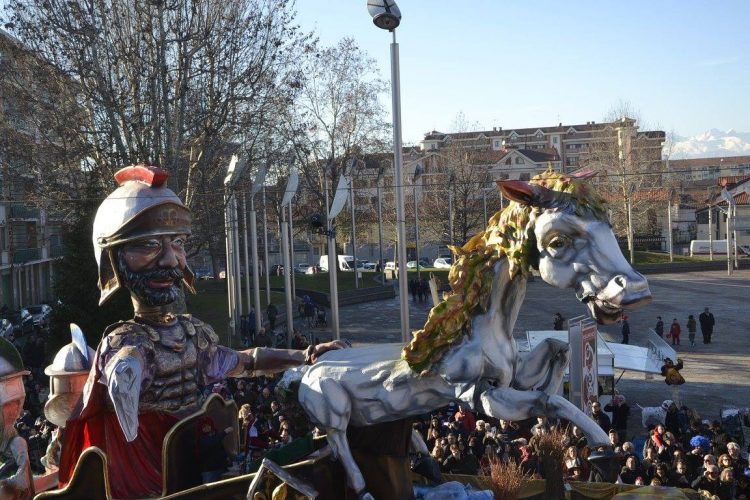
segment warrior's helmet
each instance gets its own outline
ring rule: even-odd
[[[120,186],[108,196],[98,208],[93,226],[93,243],[99,272],[100,306],[120,287],[122,278],[118,270],[116,252],[119,245],[144,237],[187,234],[191,234],[191,212],[173,191],[163,185],[169,174],[162,169],[141,164],[120,169],[114,176]],[[183,282],[191,292],[194,276],[190,268],[185,268]]]
[[[6,426],[12,426],[23,408],[25,397],[25,390],[23,380],[23,376],[31,373],[24,369],[23,361],[20,354],[13,344],[4,338],[0,337],[0,405],[3,409],[0,413],[0,433]],[[13,406],[13,410],[6,411],[6,406]]]

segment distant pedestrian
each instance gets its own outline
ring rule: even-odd
[[[655,328],[654,327],[655,332],[658,336],[663,338],[664,332],[664,323],[662,320],[661,316],[657,316],[657,322]]]
[[[273,303],[269,303],[267,307],[267,316],[269,323],[271,332],[275,329],[276,320],[278,313],[278,309]]]
[[[565,319],[561,314],[560,312],[556,312],[554,316],[553,317],[553,329],[559,331],[563,330],[564,329],[564,325]]]
[[[681,328],[677,318],[674,318],[672,323],[670,327],[669,336],[672,340],[672,345],[680,345]]]
[[[708,307],[705,307],[704,312],[699,315],[699,321],[703,337],[703,344],[710,344],[714,326],[715,324],[715,320],[713,314],[710,312]]]
[[[695,340],[697,327],[697,323],[693,315],[689,315],[686,326],[687,326],[688,334],[689,341],[691,346],[695,346]]]
[[[629,344],[630,327],[628,320],[629,319],[627,315],[622,315],[622,326],[621,331],[622,337],[621,344]]]

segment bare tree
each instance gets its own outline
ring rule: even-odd
[[[655,189],[662,186],[662,178],[659,174],[662,169],[661,145],[665,133],[658,131],[640,131],[642,124],[639,113],[628,102],[620,102],[605,116],[604,121],[607,125],[603,129],[592,132],[593,136],[589,147],[581,156],[581,167],[599,172],[596,181],[606,197],[610,200],[610,217],[615,233],[620,236],[629,236],[628,227],[628,209],[632,215],[633,234],[654,236],[657,230],[655,214],[655,206],[651,194]]]
[[[250,151],[282,107],[289,106],[299,86],[298,55],[308,50],[310,39],[294,25],[293,2],[286,0],[244,0],[176,2],[156,2],[85,0],[70,2],[62,0],[9,0],[8,9],[13,30],[24,43],[59,70],[58,76],[74,84],[79,121],[74,125],[75,154],[87,164],[87,178],[106,184],[111,182],[111,174],[121,166],[146,161],[170,171],[170,186],[182,196],[194,213],[196,233],[193,240],[196,250],[206,245],[213,256],[220,252],[216,229],[221,226],[221,185],[228,155],[241,147]],[[60,170],[32,161],[31,166],[42,179],[46,195],[66,189]],[[63,107],[56,116],[62,124],[68,111]],[[40,99],[30,88],[29,99]]]

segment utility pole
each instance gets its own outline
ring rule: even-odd
[[[713,208],[709,203],[708,210],[708,222],[709,244],[709,251],[710,261],[714,261],[713,250],[713,231],[712,218]]]

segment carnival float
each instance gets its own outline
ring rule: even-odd
[[[321,344],[303,351],[258,348],[236,351],[220,345],[212,328],[194,317],[164,312],[181,288],[192,293],[193,275],[185,261],[184,240],[190,233],[191,213],[166,184],[165,171],[139,164],[116,173],[119,186],[100,206],[94,224],[93,242],[97,258],[102,303],[120,288],[127,288],[134,302],[135,318],[108,327],[95,351],[73,327],[73,342],[63,348],[47,371],[51,378],[47,417],[62,429],[59,459],[50,460],[50,474],[57,474],[57,489],[37,494],[39,499],[106,498],[412,498],[414,481],[407,457],[410,447],[429,455],[423,441],[412,431],[410,418],[458,401],[488,416],[516,421],[541,414],[570,421],[582,430],[593,449],[599,447],[606,462],[609,437],[581,410],[558,394],[570,358],[568,344],[548,339],[529,352],[519,352],[512,335],[532,268],[552,286],[571,289],[599,324],[616,322],[624,310],[642,306],[652,300],[647,282],[623,257],[607,218],[606,206],[587,175],[565,175],[549,170],[528,181],[504,181],[497,183],[510,204],[490,218],[487,228],[453,251],[457,257],[449,273],[450,289],[432,309],[425,326],[414,333],[411,343],[345,348],[339,343]],[[229,377],[286,371],[299,387],[293,393],[312,422],[327,431],[324,437],[306,440],[305,456],[284,467],[265,459],[258,472],[202,483],[196,458],[196,437],[209,420],[221,433],[221,443],[230,455],[238,452],[237,405],[214,394],[204,400],[198,387]]]

